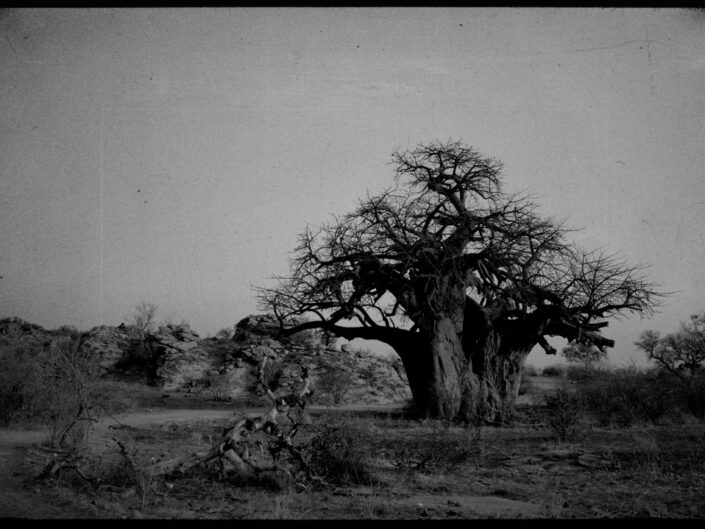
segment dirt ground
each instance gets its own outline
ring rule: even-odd
[[[632,426],[628,428],[601,428],[586,423],[571,440],[560,442],[545,421],[539,398],[535,395],[520,402],[515,423],[501,427],[460,427],[427,420],[412,420],[404,417],[400,405],[330,408],[313,406],[310,410],[311,421],[296,440],[306,444],[318,425],[327,424],[346,432],[357,448],[353,455],[370,476],[316,490],[243,484],[217,478],[203,469],[156,483],[145,496],[128,483],[96,492],[69,480],[53,483],[33,482],[32,452],[48,433],[36,430],[0,430],[0,517],[37,518],[104,518],[345,519],[582,518],[616,517],[705,518],[705,426],[701,423]],[[129,439],[135,445],[140,462],[154,461],[207,448],[234,411],[222,403],[220,409],[153,407],[101,419],[93,434],[92,449],[106,479],[121,465],[113,438]],[[534,386],[545,392],[555,381],[541,380]],[[263,412],[262,407],[236,410],[252,416]]]

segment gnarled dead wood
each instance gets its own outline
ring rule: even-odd
[[[294,446],[293,439],[300,425],[298,421],[303,414],[306,403],[306,398],[312,394],[308,368],[301,366],[301,388],[286,396],[277,397],[271,389],[265,378],[265,370],[268,358],[264,357],[258,367],[258,376],[259,382],[272,403],[271,408],[261,416],[232,419],[225,427],[220,437],[207,452],[198,452],[152,465],[149,470],[156,474],[166,474],[174,472],[184,473],[192,467],[217,460],[222,476],[225,471],[225,461],[229,462],[241,475],[247,476],[266,471],[281,471],[291,476],[290,471],[278,462],[280,454],[286,451],[306,469],[307,465],[302,453]],[[263,432],[273,439],[267,448],[273,464],[266,466],[255,462],[251,453],[253,443],[258,447],[261,455],[265,450],[260,441],[251,442],[251,438],[257,432]],[[281,429],[276,419],[281,415],[286,416],[292,425],[287,429]],[[292,416],[291,411],[297,411],[298,417]]]

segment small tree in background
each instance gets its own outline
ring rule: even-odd
[[[658,331],[648,330],[643,332],[635,345],[644,351],[652,362],[659,368],[671,375],[677,383],[685,397],[688,409],[695,415],[699,417],[705,416],[705,314],[691,315],[690,322],[682,323],[678,331],[662,337]]]
[[[130,355],[130,360],[140,365],[147,363],[151,360],[152,352],[147,339],[147,335],[155,329],[155,318],[158,308],[157,304],[141,302],[136,306],[133,314],[127,318],[130,337],[132,344]]]
[[[155,324],[155,318],[158,308],[157,304],[141,302],[135,308],[135,312],[128,319],[128,324],[138,332],[143,337],[148,333],[154,330]]]
[[[599,348],[589,343],[572,342],[565,347],[561,353],[569,363],[579,366],[586,369],[592,368],[606,359],[608,351],[599,349]]]
[[[231,341],[233,337],[235,332],[234,326],[232,327],[228,327],[220,329],[215,335],[215,339],[222,342],[227,342]]]
[[[648,330],[643,332],[635,345],[647,353],[650,360],[679,378],[692,378],[703,369],[705,362],[705,314],[692,315],[689,323],[681,323],[680,331],[669,334],[662,338],[658,331]]]
[[[325,394],[329,394],[332,398],[335,405],[342,404],[346,395],[353,386],[350,374],[342,370],[330,367],[324,374],[320,376],[317,384],[320,391]]]

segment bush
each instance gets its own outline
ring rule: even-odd
[[[353,386],[350,374],[338,368],[333,367],[329,367],[323,374],[319,376],[317,383],[317,388],[322,393],[331,395],[333,402],[337,405],[343,403],[345,396]]]
[[[39,361],[34,353],[24,348],[5,346],[0,352],[0,424],[6,426],[14,422],[21,416],[33,416],[40,407],[39,405],[42,395],[39,373]],[[36,352],[40,346],[37,344],[32,347]]]
[[[664,377],[657,370],[641,371],[633,367],[621,369],[592,371],[591,375],[576,379],[578,383],[576,390],[583,398],[587,409],[597,420],[600,425],[608,426],[614,422],[621,426],[628,426],[637,421],[649,421],[655,424],[673,408],[673,391]]]
[[[71,428],[76,418],[87,405],[85,389],[85,359],[78,353],[78,340],[65,336],[60,336],[44,344],[38,340],[30,340],[16,345],[4,345],[0,350],[0,422],[5,426],[14,422],[22,422],[46,424],[51,426],[56,439],[67,437],[67,428]]]
[[[581,396],[566,389],[562,388],[557,390],[552,394],[546,395],[546,404],[549,411],[549,425],[556,433],[562,442],[572,437],[577,432],[577,425],[582,413],[583,402]]]
[[[302,347],[307,349],[311,349],[321,342],[321,333],[314,329],[307,329],[290,335],[289,340],[290,344]]]
[[[328,482],[343,485],[352,483],[357,484],[369,484],[374,481],[368,460],[368,448],[361,438],[360,432],[353,428],[348,423],[341,423],[323,424],[318,426],[310,442],[305,450],[311,471]]]
[[[589,343],[584,343],[574,342],[569,344],[562,350],[561,354],[567,359],[569,363],[586,368],[592,367],[604,361],[607,355],[606,350],[601,349]]]
[[[530,376],[538,376],[539,374],[539,370],[534,366],[525,364],[522,368],[523,377]]]
[[[235,326],[231,327],[221,328],[214,336],[215,340],[222,343],[231,341],[235,333]]]
[[[476,460],[482,453],[484,449],[484,441],[482,435],[482,426],[471,426],[461,429],[451,429],[441,422],[435,422],[430,438],[422,439],[420,444],[416,446],[412,443],[406,442],[398,456],[400,465],[420,472],[436,471],[449,472],[472,460]]]
[[[679,385],[677,393],[680,397],[682,403],[682,407],[686,409],[696,417],[701,418],[705,418],[705,373],[700,372],[694,375],[687,386]]]
[[[128,326],[132,328],[141,339],[154,329],[155,325],[155,318],[158,307],[156,304],[142,302],[136,306],[133,314],[128,319]]]
[[[656,331],[644,331],[635,344],[646,353],[648,357],[669,379],[669,384],[674,388],[679,408],[686,410],[698,418],[705,418],[705,314],[691,316],[690,321],[686,323],[681,323],[680,329],[663,337]]]
[[[542,374],[543,376],[552,377],[562,377],[565,373],[565,368],[560,365],[554,365],[550,366],[543,367]]]
[[[564,374],[567,379],[574,382],[587,382],[593,380],[602,376],[605,370],[597,367],[578,365],[570,365],[565,368]]]
[[[207,376],[205,384],[210,393],[212,401],[225,402],[230,400],[229,389],[230,391],[228,376],[223,374]]]

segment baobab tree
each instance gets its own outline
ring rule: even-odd
[[[600,334],[610,316],[628,312],[649,313],[655,306],[660,295],[644,277],[642,266],[631,266],[601,251],[585,251],[568,242],[564,223],[539,215],[537,205],[528,197],[503,191],[502,164],[458,142],[435,142],[392,154],[392,162],[396,169],[392,187],[361,200],[355,210],[314,230],[309,228],[300,236],[288,277],[279,277],[275,287],[258,289],[261,307],[277,315],[284,335],[315,327],[345,338],[375,339],[391,345],[403,361],[416,407],[427,416],[499,422],[512,410],[518,391],[523,361],[536,344],[550,354],[557,352],[546,339],[553,336],[602,348],[614,346],[614,342]]]

